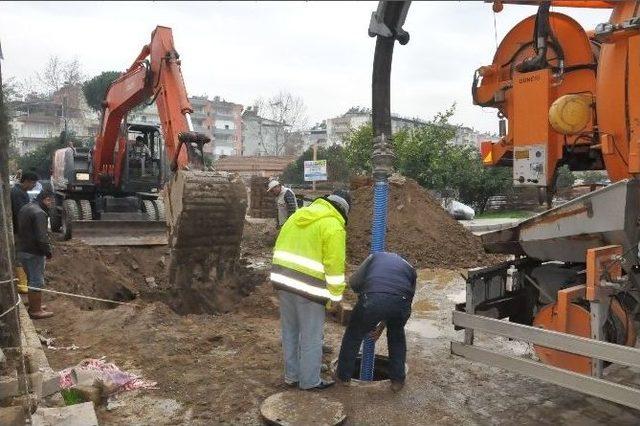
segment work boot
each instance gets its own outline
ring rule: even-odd
[[[332,380],[327,380],[321,379],[321,381],[319,384],[312,388],[306,389],[307,390],[313,391],[314,390],[323,390],[330,387],[334,385],[336,383]]]
[[[22,266],[18,266],[16,267],[15,268],[15,273],[17,280],[17,288],[19,293],[22,294],[27,294],[28,292],[27,281],[27,277],[23,267]]]
[[[404,381],[395,380],[391,380],[391,386],[390,384],[391,390],[395,393],[396,393],[402,390],[404,386]]]
[[[42,292],[36,292],[32,291],[28,293],[29,305],[28,311],[30,318],[35,319],[42,319],[52,317],[54,314],[51,312],[44,310],[42,306]]]

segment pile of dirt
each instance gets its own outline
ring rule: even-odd
[[[74,241],[54,243],[53,258],[47,262],[45,276],[48,289],[99,298],[120,301],[129,301],[135,299],[138,293],[137,284],[133,278],[122,269],[108,264],[100,252],[80,242]],[[77,298],[73,298],[74,302],[82,309],[90,310],[97,309],[116,308],[116,304]],[[46,298],[54,297],[47,293]]]
[[[143,247],[92,247],[78,241],[70,241],[54,243],[54,256],[47,264],[46,277],[49,289],[111,300],[128,301],[141,298],[140,302],[164,302],[176,312],[180,314],[229,312],[259,284],[266,280],[266,272],[249,269],[243,261],[239,262],[233,270],[213,282],[202,282],[196,287],[176,289],[169,287],[167,276],[168,250],[167,246]],[[116,308],[117,304],[74,298],[73,302],[82,309],[88,310]],[[48,298],[55,297],[48,294]]]
[[[495,261],[495,257],[485,253],[479,238],[475,236],[450,216],[432,196],[412,179],[400,179],[391,181],[389,199],[386,250],[399,253],[418,268],[435,267],[458,268],[467,268],[485,265]],[[369,185],[352,190],[353,209],[349,216],[347,236],[348,245],[347,252],[350,263],[358,263],[365,259],[370,250],[372,214],[373,210],[373,187]]]

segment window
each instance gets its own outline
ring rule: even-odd
[[[227,124],[228,125],[224,125],[224,128],[228,130],[229,129],[229,125]]]
[[[142,117],[141,115],[141,120],[142,122],[146,122],[147,121],[147,117],[143,115]]]

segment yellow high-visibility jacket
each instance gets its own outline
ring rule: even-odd
[[[275,288],[295,293],[314,301],[324,303],[330,300],[334,302],[341,301],[345,286],[346,231],[344,218],[330,202],[324,199],[317,199],[309,206],[299,209],[285,222],[276,241],[270,278]]]

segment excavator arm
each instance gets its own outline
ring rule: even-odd
[[[170,286],[182,289],[178,304],[216,306],[215,293],[212,289],[225,272],[232,271],[238,261],[246,208],[246,191],[242,182],[237,176],[204,170],[203,145],[211,140],[208,136],[193,131],[190,115],[193,110],[188,98],[180,67],[179,53],[175,50],[171,28],[159,26],[152,33],[151,42],[144,46],[129,68],[108,88],[103,106],[102,121],[93,156],[93,181],[100,195],[91,201],[99,205],[98,198],[104,194],[102,205],[108,204],[120,213],[122,204],[128,209],[137,199],[142,211],[133,212],[157,217],[151,232],[158,228],[164,237],[168,234],[170,253],[168,269]],[[134,108],[149,100],[155,101],[159,114],[167,158],[171,163],[172,173],[159,195],[150,190],[134,192],[125,189],[124,176],[127,152],[127,129],[123,129],[125,116]],[[143,223],[137,219],[104,220],[108,215],[101,213],[100,220],[75,221],[77,231],[81,225],[87,234],[101,233],[100,245],[112,244],[114,234],[123,234],[119,240],[131,244],[131,236],[144,230]],[[137,238],[136,244],[148,244],[149,238]],[[196,287],[203,292],[199,295],[194,295],[188,291]]]
[[[94,182],[101,186],[111,185],[120,186],[127,141],[121,130],[122,121],[131,110],[149,99],[155,100],[161,121],[161,126],[168,158],[172,160],[172,170],[202,167],[202,145],[210,141],[206,135],[193,132],[190,116],[193,110],[189,101],[180,68],[179,55],[174,46],[171,28],[159,26],[152,33],[150,44],[145,45],[129,69],[110,85],[105,98],[100,132],[96,140],[94,156]]]

